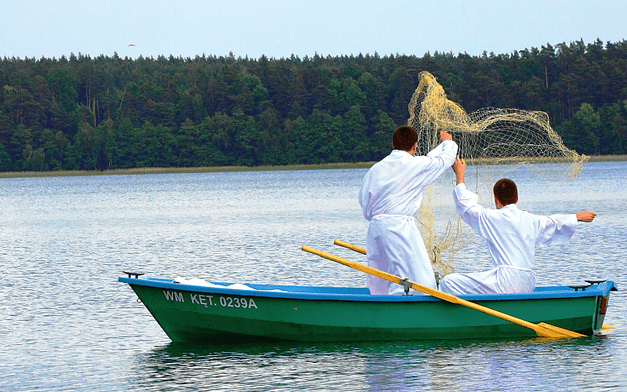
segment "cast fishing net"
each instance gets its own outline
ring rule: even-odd
[[[447,99],[444,89],[429,72],[424,71],[419,74],[419,83],[408,105],[410,116],[407,124],[418,132],[417,155],[425,155],[440,143],[439,131],[444,130],[452,134],[459,147],[458,154],[466,160],[467,165],[465,180],[467,187],[479,195],[479,202],[486,207],[493,206],[492,186],[494,182],[522,166],[526,167],[537,176],[547,180],[575,179],[588,157],[565,147],[559,135],[550,127],[548,115],[543,112],[515,109],[483,108],[469,114],[458,104]],[[443,275],[453,272],[453,261],[457,253],[472,241],[474,234],[471,228],[461,221],[455,210],[452,193],[455,182],[454,177],[444,175],[442,180],[425,188],[423,200],[417,216],[418,225],[435,271]]]

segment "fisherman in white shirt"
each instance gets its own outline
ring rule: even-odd
[[[446,275],[439,284],[439,290],[455,295],[466,294],[510,293],[530,292],[534,290],[536,282],[534,270],[534,256],[536,248],[568,243],[576,230],[579,221],[591,223],[597,214],[589,211],[566,215],[539,216],[517,209],[518,196],[516,184],[508,179],[500,179],[493,188],[496,209],[485,208],[479,205],[477,195],[467,189],[464,182],[464,176],[466,165],[464,160],[457,157],[453,166],[457,179],[457,185],[454,189],[453,194],[457,211],[463,221],[470,225],[477,234],[486,240],[491,258],[495,267],[487,271],[475,273],[455,273]]]
[[[423,241],[414,219],[423,197],[422,192],[424,187],[436,181],[454,162],[458,147],[448,132],[440,131],[440,138],[442,142],[425,156],[414,156],[417,148],[417,132],[409,126],[400,126],[393,134],[393,151],[381,161],[372,166],[363,179],[358,198],[363,211],[364,218],[369,221],[366,242],[366,251],[369,266],[431,288],[436,288],[434,272]],[[369,275],[366,280],[372,295],[404,294],[404,287]],[[420,294],[412,290],[412,294]]]

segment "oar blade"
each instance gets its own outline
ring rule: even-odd
[[[566,329],[555,326],[542,322],[535,326],[539,327],[534,329],[538,336],[554,338],[574,338],[585,337],[585,335]]]

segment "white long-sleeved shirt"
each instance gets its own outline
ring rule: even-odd
[[[358,197],[364,216],[369,222],[366,244],[368,264],[375,268],[435,289],[433,270],[422,239],[413,219],[421,205],[423,188],[437,180],[453,163],[457,153],[457,144],[452,141],[444,141],[425,156],[415,157],[402,150],[394,150],[385,158],[373,166],[364,177]],[[379,278],[368,276],[368,286],[372,294],[403,294],[403,288]]]
[[[454,294],[475,293],[508,293],[533,291],[535,284],[534,264],[535,250],[537,248],[568,243],[577,229],[578,222],[575,214],[564,215],[540,216],[518,209],[517,204],[510,204],[499,209],[488,209],[479,205],[477,195],[467,189],[464,183],[455,186],[453,194],[457,211],[464,222],[471,226],[476,233],[487,241],[488,250],[495,268],[480,273],[458,274],[449,274],[440,282],[440,290]]]

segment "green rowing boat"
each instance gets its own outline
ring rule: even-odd
[[[536,336],[534,331],[487,314],[426,295],[404,296],[371,296],[367,288],[292,286],[254,284],[236,285],[198,281],[176,283],[171,279],[145,278],[136,273],[127,273],[128,277],[119,277],[119,281],[129,285],[172,341],[183,342],[241,343],[278,340],[297,341],[363,341],[527,338]],[[588,285],[539,287],[532,293],[468,295],[459,297],[492,309],[535,323],[546,323],[587,335],[598,333],[603,325],[611,290],[617,290],[613,281],[589,281]]]

